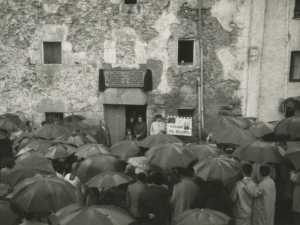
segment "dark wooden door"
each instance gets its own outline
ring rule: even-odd
[[[126,121],[125,116],[125,106],[121,105],[105,105],[105,120],[109,129],[111,136],[112,145],[116,143],[124,140],[125,134],[125,125]]]

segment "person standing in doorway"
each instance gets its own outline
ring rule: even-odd
[[[147,137],[147,126],[145,122],[144,123],[141,115],[138,116],[138,121],[135,126],[134,128],[134,132],[136,137],[138,140],[142,140]]]
[[[100,127],[97,131],[97,134],[96,135],[98,143],[102,144],[108,147],[111,147],[111,138],[109,130],[107,126],[106,127],[106,123],[105,120],[101,120],[100,123]]]
[[[150,130],[150,135],[153,136],[151,135],[161,134],[165,134],[166,132],[166,125],[162,120],[162,115],[158,114],[157,116],[156,114],[156,121],[152,123]]]
[[[129,119],[129,121],[127,121],[126,126],[126,130],[130,129],[131,131],[132,136],[134,133],[134,129],[136,122],[135,124],[134,118],[132,115]],[[127,131],[126,134],[128,134]]]

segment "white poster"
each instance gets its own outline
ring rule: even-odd
[[[171,135],[186,136],[192,136],[192,117],[185,117],[171,116],[167,116],[166,120],[167,124],[167,134]]]

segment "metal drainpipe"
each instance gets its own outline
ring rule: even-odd
[[[204,115],[203,110],[204,112],[203,105],[203,51],[202,28],[202,0],[198,0],[198,8],[199,6],[198,13],[198,25],[199,45],[199,55],[200,73],[198,77],[197,76],[198,86],[198,127],[199,137],[199,141],[201,140],[202,130],[204,123]]]

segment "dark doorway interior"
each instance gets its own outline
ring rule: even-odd
[[[147,118],[146,115],[147,105],[127,105],[126,104],[125,109],[126,122],[129,121],[130,117],[135,115],[135,123],[137,120],[137,116],[140,115],[142,116],[143,120],[143,121],[147,123],[146,118]]]

